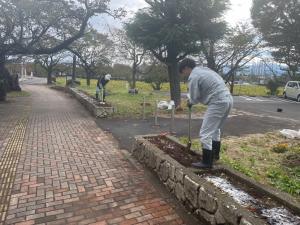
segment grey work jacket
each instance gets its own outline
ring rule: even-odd
[[[212,70],[208,68],[202,67],[195,67],[192,71],[188,79],[188,83],[190,99],[191,104],[195,104],[200,103],[207,105],[214,102],[219,101],[226,101],[227,97],[231,95],[222,77]]]

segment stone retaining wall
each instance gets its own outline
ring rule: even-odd
[[[95,117],[98,117],[103,118],[113,114],[114,113],[114,109],[113,107],[99,106],[95,103],[97,103],[96,100],[77,89],[75,88],[67,87],[53,86],[55,87],[51,87],[54,89],[67,92],[74,96],[80,103],[84,105],[86,109],[92,113]]]
[[[183,166],[148,141],[145,137],[150,137],[155,135],[150,135],[148,136],[137,136],[135,143],[132,149],[132,155],[145,165],[154,171],[155,171],[159,178],[161,180],[171,193],[173,193],[180,202],[185,205],[187,209],[207,224],[214,225],[220,224],[245,225],[258,225],[267,224],[267,222],[259,218],[255,215],[238,204],[234,200],[211,183],[196,174],[197,170],[190,169]],[[294,206],[293,210],[299,210],[297,203],[293,202],[292,205]],[[234,172],[238,177],[238,173]]]

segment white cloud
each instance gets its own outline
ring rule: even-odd
[[[135,12],[139,9],[144,7],[148,5],[147,4],[144,0],[111,0],[110,6],[112,9],[123,8],[127,10]]]
[[[229,9],[225,16],[226,21],[231,25],[235,25],[239,22],[251,22],[250,10],[252,5],[252,0],[230,0],[231,4]],[[113,9],[122,8],[126,10],[127,14],[126,19],[131,18],[138,10],[147,6],[148,4],[143,0],[111,0],[110,4],[110,8]],[[111,17],[105,15],[103,16],[99,16],[92,18],[91,23],[95,28],[103,32],[109,30],[107,29],[108,23],[112,27],[121,27],[121,21],[115,20]]]
[[[251,20],[251,15],[250,11],[252,6],[252,0],[230,0],[231,3],[229,11],[226,13],[225,18],[227,22],[229,22],[230,25],[234,25],[238,23],[239,22],[250,22]]]
[[[126,10],[127,14],[125,20],[133,17],[133,16],[139,9],[143,8],[148,5],[147,4],[144,0],[111,0],[109,7],[113,10],[121,8],[125,10]],[[120,20],[113,19],[112,17],[105,15],[101,15],[103,16],[98,16],[91,19],[90,24],[91,22],[92,26],[101,31],[107,32],[108,28],[108,26],[113,27],[119,27],[123,26],[120,24],[122,24]]]

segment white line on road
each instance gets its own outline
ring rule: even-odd
[[[279,101],[289,103],[300,104],[300,102],[299,102],[292,100],[277,98],[271,98],[275,100],[273,101],[277,100],[275,101]]]
[[[248,101],[252,101],[263,102],[274,102],[274,100],[266,99],[261,99],[257,97],[251,97],[243,96],[239,96],[239,97]]]
[[[260,98],[258,97],[239,96],[235,96],[237,97],[244,100],[254,102],[259,102],[270,103],[283,102],[287,103],[300,104],[300,102],[294,101],[295,100],[283,99],[274,97],[262,99],[263,97]]]

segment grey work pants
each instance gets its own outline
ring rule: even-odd
[[[232,95],[228,95],[228,96],[223,97],[214,101],[208,105],[208,108],[205,114],[203,122],[200,130],[200,134],[199,134],[203,149],[212,150],[212,141],[220,141],[221,135],[221,130],[223,127],[225,121],[228,116],[233,105]]]
[[[96,90],[96,95],[99,95],[100,93],[100,101],[102,101],[102,103],[105,99],[105,89],[101,87],[98,87],[97,85]]]

